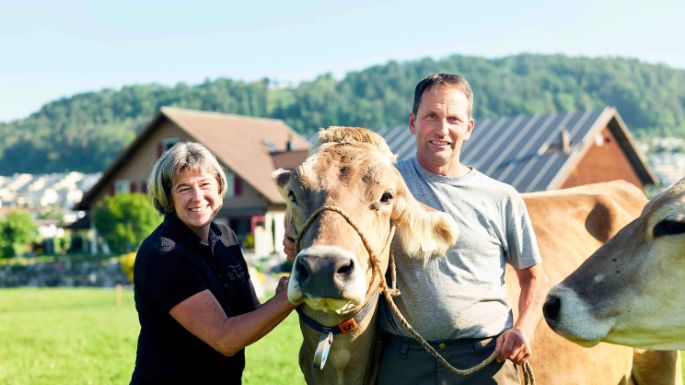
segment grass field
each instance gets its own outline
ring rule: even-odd
[[[0,289],[0,385],[95,385],[128,384],[134,364],[136,343],[139,328],[131,291],[124,290],[121,305],[117,306],[113,289]],[[243,383],[247,385],[303,385],[304,381],[298,367],[297,357],[301,340],[295,312],[262,340],[247,348],[247,366],[243,376]]]
[[[134,364],[136,343],[139,328],[131,291],[124,290],[121,307],[116,305],[114,289],[0,289],[0,385],[86,385],[128,384]],[[247,348],[247,366],[242,379],[245,385],[304,384],[297,362],[297,356],[301,341],[295,313],[262,340]]]

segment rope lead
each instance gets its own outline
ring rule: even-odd
[[[303,235],[308,229],[316,218],[320,213],[327,210],[336,212],[342,216],[359,235],[369,255],[372,265],[373,272],[372,283],[375,279],[375,275],[380,277],[380,289],[393,312],[397,317],[402,325],[419,343],[424,349],[428,352],[442,365],[452,373],[459,376],[467,376],[473,374],[487,366],[496,358],[499,353],[497,349],[482,362],[470,368],[464,369],[457,368],[452,365],[438,352],[419,334],[414,329],[401,313],[394,302],[393,297],[400,295],[400,291],[396,287],[396,270],[394,258],[390,250],[391,272],[392,288],[388,287],[386,277],[382,272],[380,261],[377,255],[373,251],[364,235],[347,214],[341,208],[334,206],[321,206],[311,214],[298,233],[296,244],[299,253],[300,247],[300,242]],[[522,368],[525,385],[536,385],[531,365],[527,362],[522,365]],[[394,224],[391,228],[385,247],[381,250],[381,254],[384,252],[394,235],[395,229]]]

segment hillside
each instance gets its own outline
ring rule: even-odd
[[[269,80],[246,82],[222,78],[195,85],[181,83],[172,87],[153,84],[127,86],[117,90],[108,89],[80,94],[48,103],[27,118],[0,125],[0,176],[18,172],[45,173],[70,170],[86,172],[102,171],[135,136],[136,132],[163,106],[175,106],[196,109],[281,118],[297,131],[308,134],[330,124],[362,126],[378,129],[406,124],[414,86],[420,78],[432,72],[456,72],[465,75],[472,84],[475,94],[475,119],[503,115],[533,114],[594,108],[610,105],[616,106],[629,127],[639,136],[656,136],[668,134],[685,137],[685,71],[623,58],[573,58],[560,55],[523,55],[492,59],[456,55],[439,60],[425,59],[398,63],[393,61],[348,74],[340,81],[327,74],[293,87],[281,88],[271,86]]]

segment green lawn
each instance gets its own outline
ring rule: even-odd
[[[135,359],[135,352],[138,324],[131,291],[124,291],[122,304],[118,307],[115,302],[115,291],[111,289],[0,289],[0,385],[81,385],[128,384]],[[242,379],[245,385],[270,385],[274,384],[303,385],[304,381],[297,363],[297,357],[301,340],[295,312],[288,319],[262,340],[247,348],[247,366]]]
[[[0,289],[0,385],[7,385],[128,384],[134,363],[137,334],[139,329],[131,290],[124,291],[122,306],[117,306],[113,289]],[[245,385],[304,384],[297,362],[297,356],[301,340],[295,313],[269,335],[247,349],[247,367],[243,377]]]

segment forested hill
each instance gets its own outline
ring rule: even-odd
[[[464,74],[472,84],[475,94],[475,119],[493,116],[543,113],[615,106],[633,132],[647,136],[671,134],[685,137],[685,71],[624,58],[572,58],[561,55],[524,55],[492,59],[455,55],[441,60],[425,59],[399,63],[394,61],[348,74],[340,81],[327,74],[291,87],[276,87],[268,81],[246,82],[222,78],[195,85],[180,84],[171,87],[152,84],[127,86],[120,89],[84,93],[50,102],[28,118],[0,125],[0,176],[19,172],[42,173],[72,170],[91,172],[104,170],[161,106],[176,106],[194,109],[281,118],[299,132],[312,133],[320,127],[334,124],[370,127],[376,129],[406,124],[414,86],[419,79],[432,72],[454,72]]]

